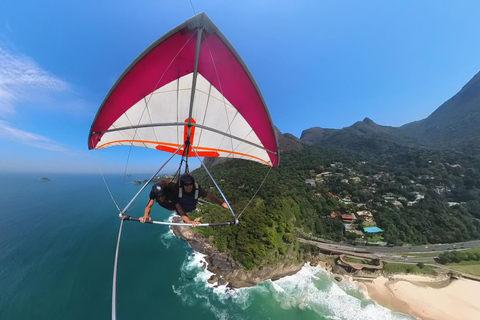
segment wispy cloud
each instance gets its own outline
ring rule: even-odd
[[[69,86],[67,83],[42,69],[30,58],[18,55],[15,55],[0,47],[0,116],[7,116],[15,113],[17,105],[24,101],[30,100],[33,98],[27,93],[32,91],[44,93],[47,92],[58,92],[68,90]]]
[[[0,136],[6,139],[10,140],[26,145],[35,147],[41,149],[58,152],[66,152],[70,153],[71,150],[59,143],[49,138],[33,133],[21,130],[15,127],[7,122],[0,120]]]

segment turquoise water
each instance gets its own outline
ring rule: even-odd
[[[111,297],[114,255],[120,222],[115,205],[111,199],[101,175],[80,175],[50,174],[51,182],[39,182],[40,175],[0,173],[0,319],[111,319]],[[305,266],[298,274],[273,282],[267,281],[255,287],[229,291],[224,287],[215,288],[205,282],[212,274],[201,269],[203,255],[194,252],[184,241],[173,236],[168,227],[126,222],[123,229],[120,251],[117,286],[117,319],[188,319],[194,317],[203,319],[413,319],[407,316],[392,312],[365,298],[351,282],[339,284],[332,280],[331,275],[321,269]],[[108,175],[104,177],[120,207],[124,207],[141,186],[133,185],[132,180],[147,178],[142,176],[133,176],[125,180],[120,176]],[[130,215],[141,216],[149,194],[145,192],[133,206]],[[167,220],[169,214],[156,207],[152,214],[155,220]]]

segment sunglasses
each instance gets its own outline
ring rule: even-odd
[[[190,182],[187,183],[184,183],[184,186],[191,186],[194,184]]]

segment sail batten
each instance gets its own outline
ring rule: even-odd
[[[278,166],[278,146],[273,125],[267,107],[255,81],[240,56],[212,22],[203,13],[194,17],[165,35],[144,51],[125,71],[110,91],[102,104],[92,125],[89,137],[89,149],[103,148],[115,145],[143,145],[149,148],[170,152],[168,147],[173,148],[184,143],[186,134],[191,128],[195,129],[192,145],[199,150],[209,150],[209,155],[252,160],[272,166]]]

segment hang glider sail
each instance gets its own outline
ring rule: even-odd
[[[150,148],[177,154],[185,154],[184,148],[194,148],[196,153],[190,151],[189,156],[237,158],[259,162],[276,168],[279,162],[278,145],[272,121],[263,97],[252,75],[235,49],[208,17],[205,13],[200,13],[166,34],[151,45],[127,68],[116,82],[104,100],[91,127],[88,142],[89,149],[98,149],[121,145],[130,145]],[[188,136],[190,145],[185,145]]]
[[[122,218],[119,231],[115,259],[112,294],[112,319],[116,319],[116,285],[118,256],[123,220],[139,221],[125,214],[134,201],[164,166],[177,154],[182,155],[179,171],[184,160],[188,171],[188,157],[194,156],[198,158],[232,212],[234,221],[219,223],[203,224],[203,226],[238,224],[238,218],[200,157],[222,157],[251,160],[276,168],[279,163],[278,145],[273,124],[262,95],[252,75],[235,49],[206,15],[201,13],[188,20],[153,43],[132,62],[112,87],[98,111],[89,132],[88,149],[98,149],[122,145],[145,147],[171,153],[170,159],[148,180],[124,209],[119,211]],[[171,225],[175,223],[157,222]]]

